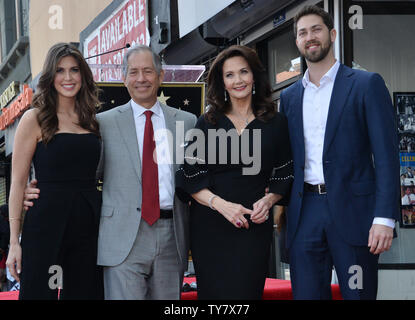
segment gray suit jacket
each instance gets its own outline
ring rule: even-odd
[[[123,262],[130,252],[137,235],[141,218],[142,191],[141,186],[141,163],[132,108],[130,102],[97,115],[103,141],[103,153],[100,166],[103,170],[103,198],[98,243],[98,264],[104,266],[114,266]],[[189,242],[189,210],[188,205],[180,201],[175,194],[173,211],[174,227],[175,236],[178,253],[182,263],[183,271],[187,269]],[[196,118],[193,114],[169,107],[160,103],[166,122],[166,128],[172,133],[174,142],[172,159],[176,158],[176,148],[183,148],[183,141],[176,142],[176,121],[181,121],[180,125],[184,124],[184,132],[193,128],[196,122]],[[172,171],[173,181],[179,165],[173,160]],[[175,185],[172,180],[173,190]]]

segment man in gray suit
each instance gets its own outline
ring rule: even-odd
[[[194,127],[197,119],[194,115],[165,105],[157,101],[157,92],[163,79],[163,72],[159,56],[146,46],[140,45],[128,50],[123,60],[123,70],[124,82],[132,99],[128,103],[97,115],[103,141],[103,152],[100,164],[100,170],[103,174],[103,197],[98,244],[98,264],[104,267],[104,285],[105,299],[115,300],[135,299],[180,299],[183,276],[188,260],[188,205],[181,202],[175,195],[175,173],[180,163],[176,157],[176,151],[184,146],[183,141],[176,141],[176,127],[185,133]],[[33,191],[26,191],[26,199],[31,199]]]

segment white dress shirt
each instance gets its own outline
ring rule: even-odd
[[[340,64],[337,60],[327,73],[320,79],[319,87],[309,80],[309,70],[306,71],[302,80],[304,88],[303,107],[303,125],[304,133],[305,155],[304,181],[313,185],[325,183],[322,163],[325,132],[330,102],[336,76],[340,66]],[[373,224],[382,224],[394,228],[395,224],[394,219],[374,217]]]
[[[143,147],[144,133],[146,118],[144,112],[149,110],[154,113],[151,118],[152,122],[156,146],[156,151],[158,163],[159,198],[160,205],[160,209],[171,210],[173,206],[174,193],[173,188],[171,166],[168,138],[166,131],[165,117],[158,101],[149,109],[143,107],[131,100],[131,104],[133,111],[136,129],[137,138],[140,155],[140,160],[142,165],[143,153]]]
[[[324,178],[322,162],[324,139],[330,101],[335,79],[340,65],[338,60],[332,67],[321,79],[318,87],[309,80],[309,71],[307,70],[302,80],[304,88],[303,113],[304,140],[305,146],[305,158],[304,181],[313,185],[325,183]]]

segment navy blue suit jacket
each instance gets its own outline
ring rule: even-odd
[[[323,169],[331,218],[343,239],[349,244],[367,246],[369,231],[375,217],[399,219],[399,156],[395,109],[392,104],[391,99],[382,77],[378,74],[352,69],[341,64],[335,80],[330,102],[323,147]],[[287,212],[287,248],[292,243],[300,218],[304,185],[305,150],[303,128],[303,97],[304,89],[301,79],[281,93],[280,111],[287,116],[294,163],[294,181],[290,201]]]

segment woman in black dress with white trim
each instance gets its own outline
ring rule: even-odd
[[[185,162],[176,173],[176,191],[183,200],[192,200],[190,223],[191,250],[196,274],[199,299],[261,299],[267,273],[273,230],[273,220],[269,215],[274,204],[283,204],[290,191],[293,175],[291,152],[286,118],[276,111],[276,107],[271,98],[271,92],[267,74],[254,50],[243,46],[232,46],[219,54],[211,67],[208,78],[208,111],[200,117],[196,125],[195,138],[187,147],[185,154]]]

